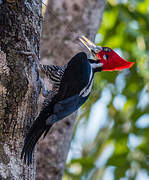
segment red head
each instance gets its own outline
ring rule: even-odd
[[[111,49],[106,47],[102,47],[102,50],[96,54],[97,57],[103,65],[102,67],[103,71],[107,71],[122,70],[128,68],[129,68],[135,63],[133,62],[129,62],[119,56],[116,52]]]
[[[122,58],[114,51],[110,48],[106,47],[103,47],[97,46],[92,42],[85,37],[83,36],[80,38],[79,38],[82,43],[89,49],[94,57],[95,62],[96,61],[100,61],[98,62],[104,64],[101,67],[103,71],[107,71],[122,70],[128,68],[129,68],[135,63],[133,62],[129,62]]]

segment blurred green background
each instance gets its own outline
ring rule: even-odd
[[[136,62],[132,68],[121,72],[104,72],[96,74],[92,92],[90,98],[80,111],[79,116],[71,145],[71,149],[68,156],[67,163],[63,180],[149,180],[149,56],[149,0],[108,0],[103,17],[102,24],[96,38],[96,43],[102,46],[107,46],[112,48],[128,61]]]

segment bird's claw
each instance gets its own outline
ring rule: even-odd
[[[30,51],[17,51],[17,53],[21,55],[30,56],[34,57],[35,55],[35,53]]]

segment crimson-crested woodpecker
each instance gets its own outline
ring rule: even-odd
[[[45,100],[41,111],[28,132],[25,139],[24,144],[21,155],[21,158],[24,158],[25,164],[27,160],[28,166],[32,161],[32,153],[37,142],[43,133],[45,136],[54,123],[58,122],[78,109],[88,98],[90,94],[93,82],[94,73],[96,72],[107,71],[122,70],[126,68],[130,68],[133,64],[133,62],[129,62],[123,59],[116,53],[110,48],[97,46],[89,40],[84,36],[79,38],[82,43],[89,49],[94,58],[89,60],[84,52],[77,53],[68,63],[68,64],[63,67],[58,66],[54,66],[42,65],[38,63],[38,66],[41,71],[45,72],[48,77],[54,82],[53,90],[49,94],[43,86],[43,91],[46,96],[47,96]],[[43,82],[41,79],[42,85],[43,85]]]

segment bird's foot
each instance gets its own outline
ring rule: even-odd
[[[28,51],[17,51],[18,54],[28,56],[32,56],[33,58],[37,56],[36,55],[34,52]]]
[[[26,56],[31,57],[34,59],[36,64],[37,64],[38,70],[40,70],[40,58],[38,58],[38,57],[34,51],[17,51],[18,54]]]
[[[54,114],[52,115],[46,120],[46,125],[48,125],[46,126],[51,125],[58,121],[58,119],[56,115]]]
[[[33,62],[33,60],[31,60],[37,58],[35,53],[30,51],[17,51],[18,54],[22,56],[27,56],[27,60],[28,58],[30,62]]]

